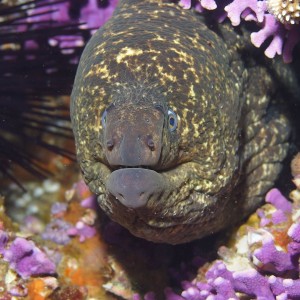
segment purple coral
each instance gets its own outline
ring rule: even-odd
[[[268,279],[264,276],[262,275],[254,269],[249,269],[251,270],[247,270],[233,273],[233,278],[234,280],[233,285],[236,291],[238,291],[250,296],[256,296],[258,300],[259,299],[273,299],[273,295],[269,286]]]
[[[277,54],[282,55],[285,62],[291,62],[293,49],[300,39],[299,18],[297,8],[294,4],[287,4],[293,6],[294,11],[288,11],[284,7],[284,3],[280,6],[280,1],[275,6],[271,0],[235,0],[231,1],[227,0],[220,1],[210,0],[199,0],[194,6],[199,12],[216,10],[222,11],[219,20],[223,20],[226,15],[230,20],[233,26],[238,26],[243,18],[246,21],[255,21],[261,29],[257,32],[252,33],[251,40],[256,47],[260,47],[270,36],[272,39],[265,51],[266,56],[272,58]],[[106,7],[100,7],[97,0],[89,0],[86,4],[81,7],[79,11],[79,16],[76,21],[83,22],[83,27],[92,29],[93,31],[103,25],[111,16],[119,0],[110,0]],[[75,8],[71,1],[67,1],[60,3],[52,4],[53,12],[46,14],[43,6],[30,10],[30,15],[27,21],[33,24],[38,21],[48,21],[63,22],[70,21],[70,11]],[[84,42],[81,37],[68,35],[68,37],[64,36],[52,38],[50,43],[57,45],[61,48],[81,46]],[[191,9],[193,2],[192,0],[180,0],[179,5],[185,9]],[[296,17],[291,18],[291,22],[285,17],[291,13]]]
[[[94,195],[90,196],[86,198],[81,201],[81,206],[85,208],[89,208],[94,210],[96,211],[98,207],[96,197],[97,196]]]
[[[276,54],[283,55],[283,60],[287,63],[292,61],[292,52],[295,46],[298,42],[300,38],[299,35],[299,27],[283,25],[274,15],[267,12],[267,1],[260,1],[252,0],[248,1],[244,0],[240,1],[236,0],[224,8],[228,12],[228,16],[234,26],[239,25],[241,16],[247,21],[256,21],[257,24],[263,28],[258,31],[251,34],[251,41],[256,47],[260,47],[269,37],[273,37],[265,51],[265,55],[270,58],[274,58]]]
[[[288,234],[292,239],[293,241],[300,244],[300,225],[299,223],[295,223],[289,228],[288,233]]]
[[[57,202],[52,205],[51,212],[53,220],[47,225],[42,235],[43,239],[52,241],[56,243],[61,245],[65,245],[69,243],[72,237],[79,236],[79,241],[82,242],[89,238],[93,237],[96,233],[96,229],[91,225],[94,225],[97,216],[96,214],[97,204],[96,197],[93,195],[86,197],[86,194],[89,193],[88,188],[83,181],[79,181],[78,183],[74,184],[72,192],[70,190],[68,197],[73,197],[75,192],[78,194],[79,198],[84,198],[80,203],[85,209],[83,216],[77,222],[75,225],[65,221],[63,218],[65,214],[68,210],[68,203],[63,203]]]
[[[67,211],[67,204],[65,203],[56,202],[58,203],[54,203],[51,208],[51,214],[53,214],[54,215],[63,213]]]
[[[283,47],[285,35],[286,34],[284,26],[275,19],[273,15],[267,14],[269,15],[266,15],[264,20],[262,29],[259,31],[251,34],[251,40],[253,44],[257,47],[260,47],[262,44],[267,38],[272,37],[272,40],[269,45],[265,51],[265,55],[270,58],[273,58],[276,54],[281,55]]]
[[[0,231],[0,252],[1,254],[4,250],[8,241],[8,235],[5,231],[1,230]]]
[[[27,11],[29,15],[27,19],[28,22],[34,24],[41,21],[45,22],[52,21],[62,23],[72,20],[71,15],[71,11],[75,9],[78,10],[78,4],[75,8],[75,4],[70,1],[55,2],[51,4],[51,13],[49,10],[43,3],[30,10]],[[110,0],[108,5],[100,7],[97,0],[88,0],[80,7],[79,12],[79,18],[73,18],[73,20],[78,21],[83,24],[85,24],[84,26],[91,29],[96,29],[103,25],[111,16],[114,10],[118,3],[118,0]]]
[[[272,292],[277,296],[276,299],[286,299],[286,300],[291,299],[299,299],[300,297],[300,279],[292,280],[294,279],[284,279],[273,276],[270,276],[269,281]]]
[[[70,228],[67,232],[68,232],[68,235],[73,236],[79,236],[79,241],[82,242],[89,238],[93,237],[96,233],[96,229],[94,227],[87,225],[83,222],[82,221],[78,221],[75,226],[75,227]]]
[[[87,27],[93,29],[97,29],[105,23],[111,16],[114,10],[118,3],[118,0],[110,0],[109,5],[105,8],[99,8],[97,0],[89,0],[87,4],[81,10],[80,19],[79,17],[80,22],[81,22],[85,23]]]
[[[247,20],[248,19],[249,21],[249,15],[251,15],[251,20],[255,20],[258,22],[262,22],[264,17],[264,10],[262,4],[262,2],[258,2],[257,0],[234,0],[234,1],[225,7],[225,11],[226,11],[231,22],[233,26],[235,26],[239,25],[241,21],[241,17]]]
[[[298,220],[298,223],[294,223],[289,229],[288,231],[288,235],[291,239],[291,241],[288,245],[288,252],[295,257],[299,257],[300,255],[300,225]]]
[[[59,24],[62,26],[69,25],[73,23],[80,23],[78,30],[83,29],[88,29],[92,32],[104,24],[111,16],[119,0],[110,0],[107,6],[103,6],[99,5],[97,0],[89,0],[80,5],[77,4],[73,1],[68,0],[64,1],[52,2],[45,0],[36,3],[34,7],[26,10],[27,15],[26,22],[20,22],[18,28],[19,33],[34,29],[41,29],[54,24]],[[67,35],[59,35],[51,37],[48,41],[48,44],[52,47],[60,47],[62,54],[69,54],[74,52],[76,48],[83,47],[86,41],[84,39],[81,35],[68,33]],[[37,49],[39,45],[31,41],[25,42],[26,49]],[[77,11],[78,15],[73,12]],[[74,18],[73,15],[77,15]]]
[[[23,238],[17,237],[11,244],[8,249],[3,249],[1,252],[4,258],[4,260],[9,262],[11,267],[23,278],[27,278],[31,276],[46,274],[55,274],[55,264],[47,257],[45,253],[40,250],[34,243]]]
[[[266,216],[264,211],[260,209],[258,209],[257,213],[261,220],[260,225],[263,227],[271,223],[274,224],[279,224],[287,221],[288,220],[288,216],[291,214],[292,210],[292,203],[287,200],[281,193],[279,190],[274,188],[269,191],[266,196],[266,202],[271,204],[277,209],[273,212],[272,212],[270,216]]]
[[[42,234],[43,239],[52,241],[58,244],[63,245],[68,244],[73,236],[79,236],[79,241],[82,242],[89,238],[93,237],[96,233],[96,229],[93,227],[86,224],[82,221],[78,221],[75,226],[63,220],[59,219],[55,219],[47,225],[45,230]]]
[[[299,22],[300,20],[299,3],[297,7],[297,2],[261,0],[237,0],[229,1],[199,0],[195,7],[200,7],[199,11],[210,10],[223,10],[222,17],[218,17],[218,21],[224,21],[226,14],[233,26],[238,26],[243,18],[246,21],[255,21],[261,29],[257,32],[253,32],[251,35],[251,42],[257,47],[262,47],[260,46],[271,37],[271,40],[265,51],[265,55],[270,58],[272,58],[277,54],[282,55],[284,62],[288,63],[292,61],[292,53],[294,48],[300,39],[300,31]],[[191,8],[192,4],[192,0],[182,0],[178,3],[185,9]]]
[[[267,203],[271,203],[276,209],[281,211],[284,213],[288,213],[289,215],[292,211],[292,203],[286,199],[278,189],[274,188],[269,191],[266,196],[266,201]]]
[[[300,255],[300,239],[299,204],[290,202],[276,189],[272,189],[266,196],[266,202],[269,204],[263,208],[258,210],[256,216],[258,217],[257,224],[259,228],[255,227],[247,229],[246,236],[242,235],[235,245],[236,249],[229,251],[226,257],[224,255],[224,261],[215,261],[206,272],[205,276],[206,280],[200,281],[196,279],[192,281],[182,281],[183,290],[180,296],[175,294],[170,288],[166,290],[166,299],[170,300],[239,299],[240,296],[246,296],[257,299],[278,299],[282,300],[295,299],[300,299],[299,259]],[[240,262],[244,262],[245,266],[241,269]],[[282,240],[278,236],[282,237],[286,244],[282,245]],[[223,246],[219,253],[224,253]],[[203,272],[200,266],[199,275]],[[230,253],[234,256],[230,258]],[[245,260],[249,261],[245,264]],[[247,246],[244,243],[246,240]],[[293,224],[290,223],[295,220]]]
[[[274,299],[267,278],[262,275],[254,269],[249,269],[249,270],[233,272],[229,271],[224,263],[218,260],[207,272],[206,275],[207,283],[197,282],[189,286],[183,291],[181,295],[183,299],[190,300],[221,299],[219,300],[232,299],[239,299],[236,293],[237,291],[249,296],[255,296],[259,299]]]
[[[68,230],[72,228],[72,224],[60,219],[55,219],[49,223],[42,234],[42,238],[46,240],[50,240],[58,244],[63,245],[69,243],[71,239],[68,233]]]
[[[217,8],[217,5],[215,1],[213,0],[199,0],[199,2],[200,3],[196,4],[196,8],[197,7],[199,11],[203,11],[204,9],[213,10]],[[188,9],[191,8],[192,4],[192,0],[180,0],[179,3],[179,5],[183,7],[184,9]]]
[[[262,247],[255,250],[252,255],[256,265],[266,271],[272,272],[274,274],[280,274],[287,271],[291,270],[295,270],[297,267],[294,262],[291,255],[282,250],[280,250],[276,247],[273,239],[266,235],[262,241]]]

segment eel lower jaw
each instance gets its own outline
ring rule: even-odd
[[[146,206],[150,198],[152,201],[159,200],[160,195],[164,192],[165,188],[165,182],[163,176],[159,173],[151,169],[132,167],[127,168],[120,168],[112,172],[108,178],[106,186],[110,194],[114,196],[120,203],[129,208],[134,209],[144,207]]]

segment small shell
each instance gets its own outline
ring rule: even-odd
[[[267,0],[267,7],[268,11],[276,17],[281,23],[286,24],[292,24],[290,25],[298,24],[300,21],[300,1],[298,0]]]

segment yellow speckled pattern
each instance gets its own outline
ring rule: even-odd
[[[71,116],[76,142],[78,159],[86,181],[93,192],[97,194],[100,207],[114,220],[128,228],[133,234],[156,242],[181,243],[213,233],[229,225],[253,211],[259,204],[264,193],[271,187],[279,172],[288,147],[289,124],[282,114],[267,111],[270,98],[276,96],[276,83],[263,64],[256,64],[255,55],[249,53],[246,62],[243,58],[248,48],[242,34],[238,35],[231,27],[213,24],[191,11],[183,10],[178,6],[157,1],[122,0],[111,20],[94,35],[82,55],[72,93]],[[127,118],[129,123],[136,119],[131,115],[149,115],[154,105],[168,106],[177,114],[179,124],[175,132],[170,133],[164,122],[163,128],[161,158],[151,169],[160,174],[164,191],[158,200],[149,200],[146,206],[138,209],[125,207],[107,192],[106,183],[112,171],[104,152],[104,129],[101,122],[101,115],[110,105],[114,106],[116,123]]]

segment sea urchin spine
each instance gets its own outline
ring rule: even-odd
[[[0,88],[0,181],[10,179],[20,186],[22,185],[12,166],[19,166],[39,178],[44,178],[49,176],[51,172],[45,166],[41,152],[45,150],[59,154],[71,160],[75,159],[73,148],[67,149],[63,146],[65,139],[72,140],[72,135],[70,127],[68,103],[59,97],[70,93],[71,88],[76,69],[76,62],[81,53],[83,46],[90,36],[90,30],[80,28],[80,24],[76,21],[56,22],[40,19],[54,12],[57,5],[68,2],[66,0],[50,1],[40,0],[30,1],[10,6],[0,5],[0,55],[1,59]],[[49,43],[53,40],[58,40],[57,44]],[[81,41],[81,43],[70,43],[70,41]],[[68,42],[59,44],[60,40]]]

